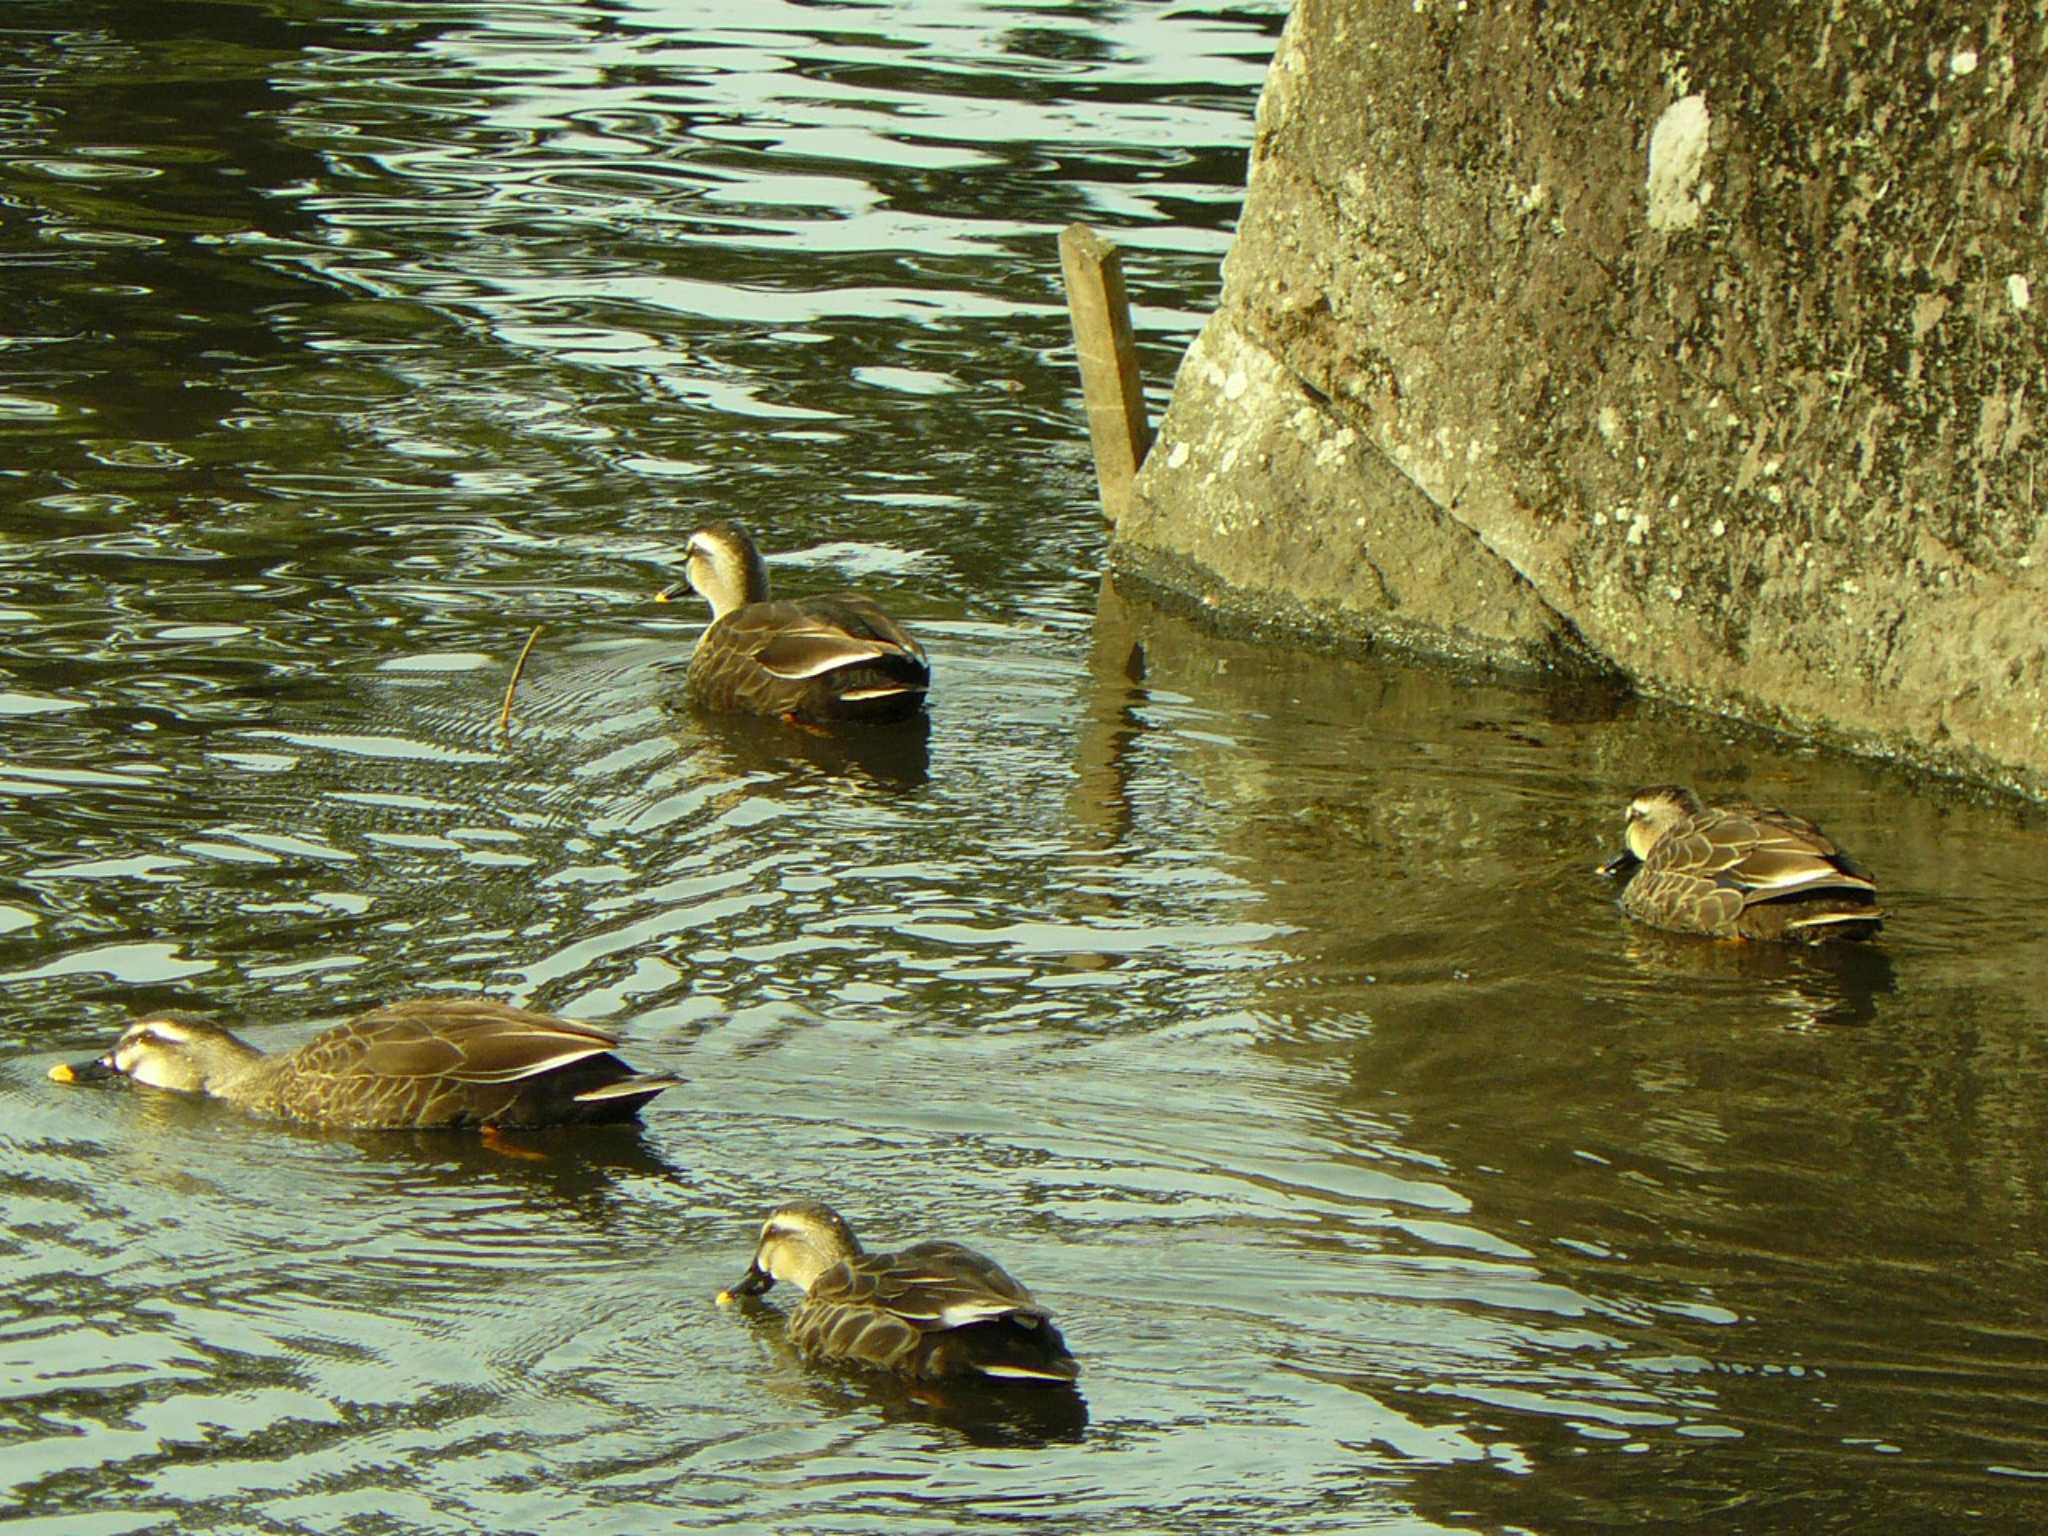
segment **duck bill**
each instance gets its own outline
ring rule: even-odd
[[[691,590],[687,579],[672,584],[656,592],[652,601],[658,603],[671,603]]]
[[[51,1080],[63,1083],[76,1083],[108,1079],[120,1075],[107,1058],[96,1058],[87,1061],[72,1063],[60,1063],[50,1068],[48,1075]]]
[[[726,1294],[733,1297],[755,1297],[763,1294],[776,1283],[773,1276],[754,1263],[741,1279],[728,1289]]]
[[[1611,878],[1630,873],[1641,862],[1632,852],[1625,848],[1609,860],[1596,866],[1596,873]]]

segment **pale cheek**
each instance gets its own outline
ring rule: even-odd
[[[184,1092],[194,1091],[197,1085],[187,1080],[181,1075],[166,1074],[159,1065],[146,1058],[132,1063],[123,1063],[117,1060],[117,1067],[137,1082],[156,1088]]]

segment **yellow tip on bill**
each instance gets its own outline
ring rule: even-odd
[[[723,1307],[734,1305],[738,1298],[731,1289],[723,1289],[715,1296],[715,1301],[718,1306]]]
[[[657,603],[667,603],[671,601],[670,597],[667,590],[663,589],[654,595],[653,601]]]
[[[50,1080],[60,1083],[73,1083],[77,1081],[77,1074],[69,1064],[59,1063],[48,1069],[48,1076]]]

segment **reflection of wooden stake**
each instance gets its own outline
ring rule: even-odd
[[[508,729],[511,716],[514,694],[528,657],[544,626],[536,625],[528,637],[518,656],[506,690],[499,724],[501,732]]]
[[[1114,524],[1130,506],[1133,481],[1151,442],[1129,318],[1127,298],[1117,249],[1085,225],[1073,224],[1061,233],[1059,243],[1103,510]]]

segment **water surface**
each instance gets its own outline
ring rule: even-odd
[[[1053,236],[1084,217],[1124,244],[1155,403],[1215,290],[1279,7],[736,4],[13,4],[0,129],[0,1158],[4,1478],[14,1525],[64,1535],[154,1531],[1699,1530],[2030,1529],[2048,1506],[2041,823],[2036,813],[1722,727],[1540,687],[1230,643],[1107,594]],[[508,1157],[455,1137],[310,1134],[151,1094],[48,1083],[143,1007],[212,1009],[274,1045],[381,1000],[478,991],[620,1027],[636,1063],[691,1078],[630,1133]],[[986,1245],[1054,1305],[1085,1368],[1082,1412],[1037,1399],[920,1396],[789,1359],[770,1318],[715,1310],[766,1207],[795,1192],[835,1200],[878,1245],[944,1232]],[[788,591],[860,582],[928,638],[939,673],[929,732],[847,743],[692,718],[672,675],[701,616],[649,604],[697,517],[738,513],[760,530]],[[1872,951],[1822,958],[1697,943],[1631,928],[1594,874],[1634,784],[1673,777],[1809,810],[1880,875],[1895,920]],[[507,733],[496,723],[512,656],[543,625]]]

